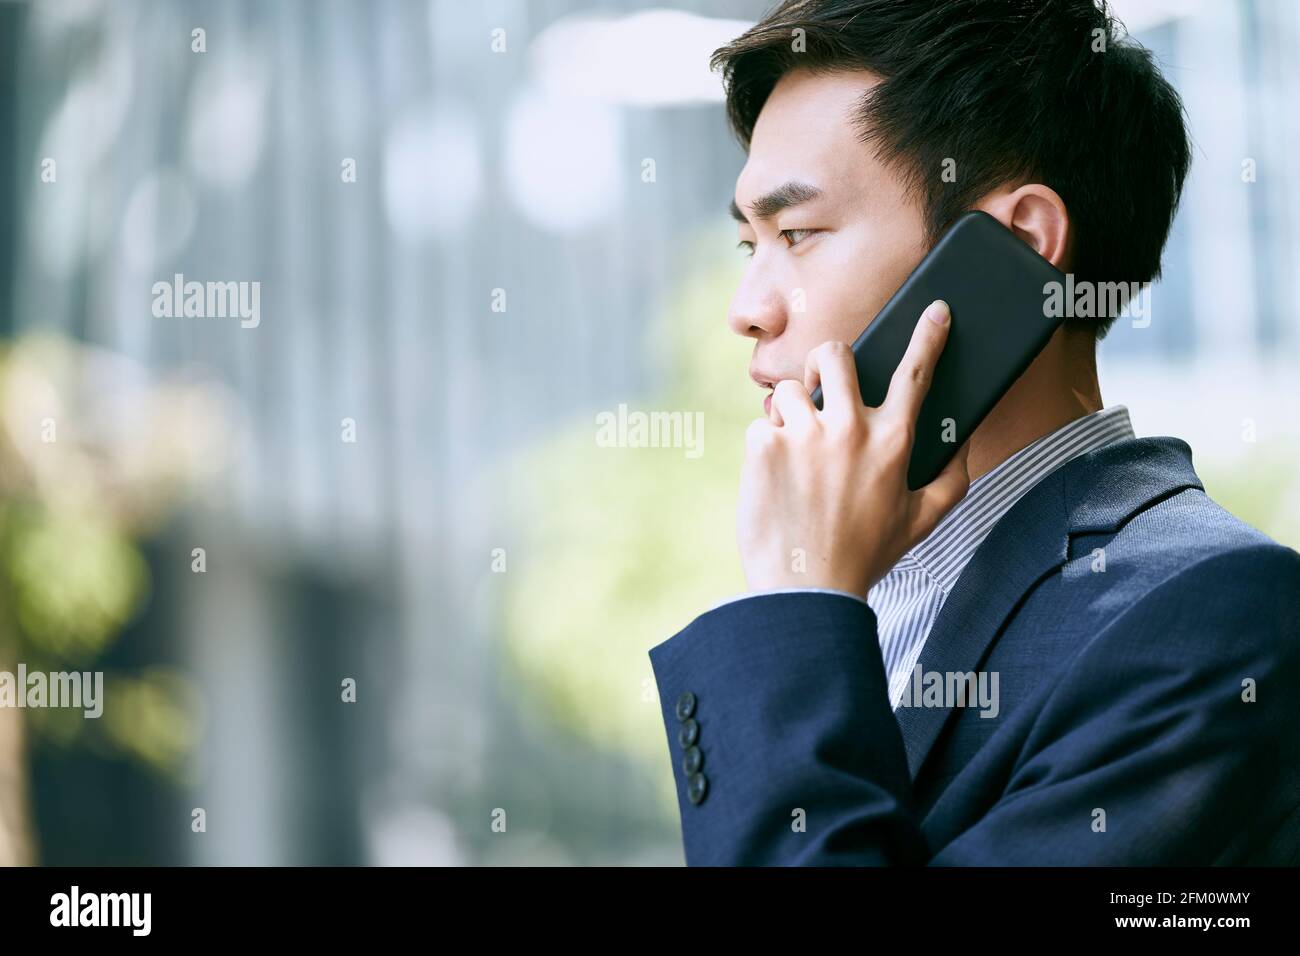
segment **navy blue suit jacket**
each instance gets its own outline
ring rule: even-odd
[[[998,674],[999,709],[992,719],[975,706],[890,706],[873,610],[848,596],[815,593],[763,595],[717,607],[650,651],[676,779],[686,860],[689,865],[858,864],[1037,865],[1294,864],[1300,861],[1300,555],[1233,517],[1205,495],[1183,440],[1160,437],[1123,440],[1073,459],[1039,482],[1006,513],[978,549],[949,595],[921,652],[921,672]]]

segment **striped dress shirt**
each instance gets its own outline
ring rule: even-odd
[[[965,567],[1001,517],[1038,482],[1071,459],[1117,441],[1135,437],[1126,405],[1117,405],[1080,417],[1030,443],[972,482],[964,498],[863,597],[829,589],[783,589],[769,593],[816,591],[841,594],[865,601],[875,614],[892,707],[897,708],[935,620]],[[754,595],[744,595],[722,604]]]
[[[974,553],[1000,519],[1033,486],[1072,458],[1117,441],[1135,437],[1126,406],[1118,405],[1080,417],[1027,445],[972,482],[966,495],[919,544],[905,554],[868,593],[867,602],[877,617],[879,640],[889,684],[891,704],[897,708],[930,631],[944,603]]]

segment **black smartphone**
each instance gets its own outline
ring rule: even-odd
[[[993,217],[981,211],[971,211],[956,220],[852,345],[863,404],[876,408],[884,402],[892,375],[905,353],[924,309],[937,298],[950,306],[951,320],[948,338],[919,413],[907,482],[912,491],[935,479],[965,441],[1047,343],[1064,317],[1049,316],[1046,305],[1052,281],[1064,295],[1065,276]],[[819,410],[823,405],[820,385],[810,397]]]

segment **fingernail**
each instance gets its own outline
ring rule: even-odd
[[[938,325],[943,325],[949,320],[949,309],[946,303],[942,300],[937,300],[927,307],[925,314],[931,321]]]

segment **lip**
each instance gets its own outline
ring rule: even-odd
[[[765,414],[770,415],[772,393],[776,382],[779,381],[779,377],[750,367],[749,373],[752,380],[761,388],[767,390],[767,394],[764,398],[763,405]]]

